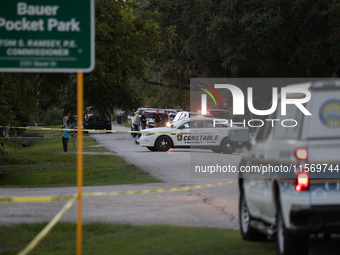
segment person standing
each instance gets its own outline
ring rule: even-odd
[[[169,119],[168,114],[167,115],[166,110],[163,110],[163,114],[161,118],[161,125],[162,127],[166,127]]]
[[[66,131],[70,129],[71,129],[72,125],[71,121],[69,118],[67,121],[67,124],[62,127],[64,129],[62,137],[62,142],[64,151],[66,154],[68,147],[68,143],[70,136],[71,131]]]
[[[135,116],[133,122],[134,131],[138,131],[139,130],[139,126],[141,121],[141,116],[140,118],[139,113],[141,112],[137,111]],[[133,133],[133,137],[134,139],[137,135],[137,133]]]
[[[146,117],[146,112],[144,111],[141,117],[141,124],[142,130],[146,129],[147,122]]]
[[[159,110],[157,110],[155,116],[154,114],[153,122],[154,120],[154,125],[155,129],[157,127],[161,127],[161,113],[160,115]]]

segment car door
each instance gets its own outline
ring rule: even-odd
[[[220,144],[223,139],[229,132],[229,127],[225,124],[220,125],[215,122],[214,120],[206,120],[204,126],[209,133],[207,137],[206,144],[207,147],[212,148],[210,147],[220,146]]]
[[[202,123],[201,126],[200,131],[203,133],[201,139],[201,145],[204,147],[208,147],[210,148],[212,146],[220,145],[220,141],[223,135],[219,134],[215,134],[218,132],[216,128],[215,129],[214,120],[212,119],[204,119],[200,122]]]
[[[186,122],[185,122],[180,126],[176,129],[176,132],[186,132],[184,133],[186,134],[176,133],[176,137],[174,142],[175,146],[179,147],[183,147],[190,146],[191,139],[190,130],[190,122],[188,121]]]
[[[216,132],[214,128],[213,120],[202,119],[196,118],[192,118],[190,121],[190,125],[192,133],[191,136],[191,146],[194,147],[199,147],[203,148],[206,147],[211,146],[212,142],[216,143],[215,136],[217,135],[211,134],[215,132]]]
[[[198,119],[194,118],[191,118],[190,121],[190,129],[192,133],[191,136],[191,144],[190,142],[191,147],[201,147],[203,143],[204,134],[201,134],[201,132],[204,132],[203,128],[204,124],[203,120]]]

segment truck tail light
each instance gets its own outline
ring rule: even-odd
[[[299,192],[309,190],[309,177],[307,172],[299,172],[296,178],[295,185],[295,190]]]
[[[294,155],[295,153],[295,157],[299,160],[307,160],[308,156],[308,152],[306,148],[298,148],[297,150],[296,148]]]

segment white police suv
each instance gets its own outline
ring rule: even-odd
[[[211,118],[207,118],[203,117],[190,118],[186,118],[179,121],[168,127],[155,128],[146,130],[138,140],[140,145],[147,148],[152,151],[166,151],[172,148],[199,148],[210,149],[217,153],[223,153],[230,154],[234,152],[238,146],[238,143],[230,142],[228,138],[230,130],[237,129],[249,129],[247,128],[242,128],[234,126],[232,128],[226,120]],[[147,133],[148,130],[151,133]]]
[[[252,241],[264,240],[269,236],[277,236],[277,241],[280,254],[297,254],[301,255],[308,254],[308,240],[311,234],[323,234],[326,238],[335,233],[340,233],[340,80],[330,80],[322,82],[307,83],[289,87],[297,90],[301,88],[308,89],[311,96],[309,101],[297,107],[293,104],[287,104],[286,115],[281,116],[281,103],[283,99],[279,99],[278,109],[266,118],[273,121],[265,121],[264,126],[258,129],[254,137],[246,144],[239,168],[239,187],[240,191],[239,206],[239,213],[240,227],[243,239]],[[230,134],[230,140],[234,142],[246,142],[247,135],[240,136],[237,131]],[[301,98],[306,95],[299,93],[291,93],[283,100],[292,100]],[[312,115],[304,115],[301,110],[302,106]]]

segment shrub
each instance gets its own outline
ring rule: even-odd
[[[62,123],[63,118],[63,114],[62,110],[56,108],[52,108],[52,109],[47,110],[47,112],[42,115],[43,120],[45,121],[45,125],[61,125]]]

